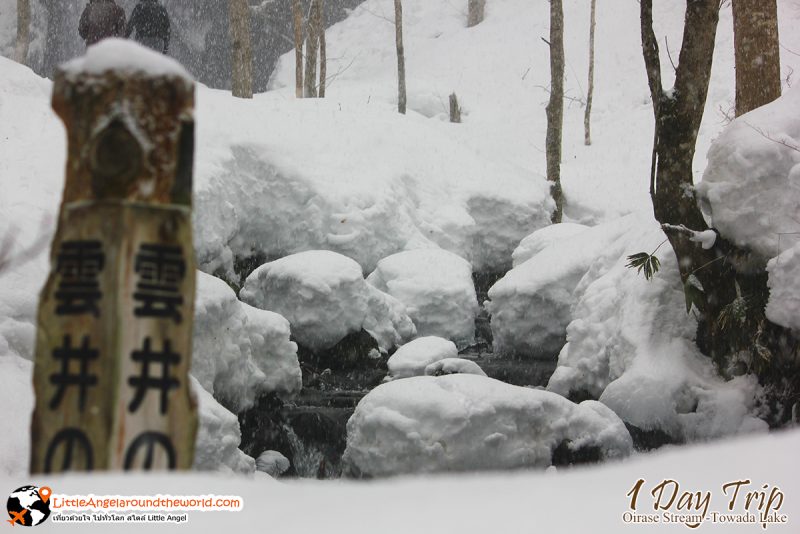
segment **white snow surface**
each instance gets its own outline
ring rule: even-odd
[[[713,225],[725,238],[746,249],[754,251],[766,259],[773,258],[800,242],[800,221],[797,207],[800,203],[800,116],[797,111],[800,107],[800,87],[793,87],[785,92],[777,101],[754,110],[734,120],[714,142],[708,154],[708,164],[702,182],[696,187]]]
[[[396,298],[404,304],[417,329],[418,335],[443,337],[451,340],[461,349],[473,343],[475,338],[475,318],[479,309],[472,277],[472,267],[469,262],[454,254],[440,249],[419,249],[395,254],[381,260],[374,271],[367,279],[370,284]]]
[[[425,376],[436,376],[454,374],[469,374],[483,376],[487,376],[477,363],[471,360],[460,358],[447,358],[431,363],[425,367],[424,372]]]
[[[610,409],[595,401],[587,401],[579,405],[550,392],[509,385],[487,377],[465,374],[456,374],[436,377],[415,377],[386,383],[369,392],[359,404],[347,425],[347,446],[343,461],[357,473],[365,475],[391,475],[429,472],[508,469],[526,467],[545,468],[551,465],[552,451],[566,440],[572,450],[588,447],[598,447],[604,459],[623,458],[632,452],[632,442],[624,424]]]
[[[204,389],[210,393],[227,408],[237,413],[251,407],[259,396],[273,391],[284,397],[299,392],[302,387],[302,378],[297,356],[297,345],[290,340],[290,326],[286,319],[275,313],[254,308],[238,300],[234,292],[225,282],[198,271],[194,324],[192,372]]]
[[[159,77],[163,76],[176,77],[192,82],[193,78],[180,63],[166,55],[154,51],[132,40],[117,38],[109,38],[87,48],[86,55],[66,62],[61,67],[67,74],[73,76],[83,73],[98,75],[110,71],[143,75],[149,77]]]
[[[240,292],[240,299],[258,308],[273,311],[286,317],[291,325],[292,334],[301,345],[315,351],[331,348],[349,334],[365,329],[374,337],[384,352],[414,337],[415,329],[403,306],[392,297],[379,291],[364,280],[361,268],[355,261],[335,252],[322,250],[298,253],[264,264],[251,273]]]
[[[267,474],[274,478],[276,478],[287,471],[290,467],[290,462],[282,453],[275,451],[264,451],[256,460],[256,469],[259,471]]]
[[[219,404],[194,378],[192,382],[194,392],[198,402],[198,416],[199,422],[195,450],[194,469],[202,471],[216,471],[224,473],[230,473],[251,474],[255,472],[256,465],[255,460],[247,455],[238,448],[241,440],[241,435],[238,417]]]
[[[550,359],[559,352],[565,343],[566,327],[572,319],[572,309],[576,302],[575,289],[591,266],[610,253],[616,257],[621,253],[619,245],[609,251],[609,246],[632,228],[642,224],[652,226],[651,219],[646,216],[630,215],[580,232],[578,227],[559,225],[538,231],[525,239],[525,249],[535,252],[531,258],[511,270],[489,290],[487,308],[491,314],[491,323],[495,353],[501,356]]]
[[[668,247],[661,247],[657,253],[662,268],[650,282],[626,266],[628,255],[642,251],[653,252],[666,237],[656,223],[646,218],[627,224],[628,230],[620,234],[613,222],[590,229],[603,250],[585,271],[573,293],[572,319],[567,328],[567,341],[558,358],[558,367],[549,382],[548,389],[566,396],[573,392],[585,392],[608,406],[626,422],[646,430],[660,430],[679,440],[698,440],[745,432],[766,430],[766,423],[757,419],[755,403],[760,390],[755,377],[747,375],[726,382],[718,375],[710,359],[700,353],[694,341],[696,322],[685,310],[685,299],[674,254]],[[551,247],[554,253],[569,254],[569,242]]]
[[[767,317],[775,323],[794,330],[795,332],[800,333],[800,243],[771,260],[768,264],[770,295],[766,311]]]
[[[517,267],[553,244],[563,241],[583,232],[588,226],[575,223],[566,223],[553,224],[540,229],[525,237],[519,244],[512,254],[513,263],[513,267]]]
[[[449,358],[457,358],[458,352],[456,345],[449,340],[433,336],[427,336],[412,340],[398,349],[389,359],[387,363],[389,373],[386,380],[391,380],[424,375],[428,365]]]

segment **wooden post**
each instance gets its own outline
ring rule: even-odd
[[[187,378],[191,359],[195,274],[191,229],[191,207],[194,137],[194,84],[178,63],[129,42],[108,41],[91,48],[87,56],[69,63],[56,72],[52,106],[65,125],[69,142],[64,193],[51,254],[51,272],[42,291],[39,305],[34,378],[36,403],[32,424],[31,473],[44,473],[68,471],[188,469],[192,466],[197,425],[196,404]],[[147,62],[103,66],[104,58],[139,58],[148,55]],[[147,72],[140,68],[145,64],[157,66]]]

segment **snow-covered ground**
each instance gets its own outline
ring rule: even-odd
[[[195,198],[195,244],[201,269],[239,283],[234,260],[253,255],[271,262],[253,273],[241,297],[274,313],[243,305],[222,282],[201,276],[197,323],[206,326],[194,341],[201,414],[198,463],[207,468],[252,472],[256,465],[237,451],[239,432],[234,414],[264,391],[294,392],[299,387],[295,351],[286,324],[299,341],[307,324],[312,345],[322,333],[325,343],[362,327],[375,335],[386,349],[413,337],[408,315],[424,324],[425,296],[390,286],[429,283],[426,295],[459,299],[457,317],[440,297],[432,316],[455,331],[438,333],[463,344],[470,340],[460,333],[476,313],[469,270],[498,272],[516,266],[489,294],[499,352],[528,354],[548,343],[560,362],[547,392],[522,390],[520,405],[583,390],[628,422],[690,441],[764,429],[755,405],[758,388],[751,376],[724,382],[693,344],[693,319],[686,314],[674,259],[665,247],[659,251],[663,269],[651,283],[624,266],[627,255],[656,249],[664,238],[651,216],[648,190],[653,118],[639,42],[639,5],[633,0],[599,2],[592,147],[583,146],[583,110],[589,17],[585,0],[565,0],[568,105],[565,113],[563,171],[567,221],[591,226],[546,228],[553,205],[543,175],[547,65],[548,3],[518,0],[488,1],[486,22],[466,30],[464,6],[445,0],[404,0],[409,102],[408,116],[397,114],[392,3],[368,0],[327,34],[331,80],[325,100],[294,100],[292,54],[285,56],[271,84],[275,90],[248,101],[232,99],[228,93],[198,86]],[[204,528],[261,519],[280,532],[308,532],[320,526],[348,531],[482,532],[506,523],[503,532],[562,529],[618,532],[628,490],[638,478],[679,477],[688,487],[716,489],[727,480],[749,475],[798,493],[798,478],[789,472],[799,441],[796,432],[677,451],[562,476],[526,475],[464,479],[412,480],[371,485],[283,485],[194,477],[158,478],[158,491],[214,485],[202,491],[241,493],[252,502],[267,500],[280,514],[257,504],[234,516],[210,515]],[[32,402],[30,380],[37,296],[47,272],[47,252],[63,184],[65,130],[49,108],[50,83],[9,60],[0,57],[0,254],[16,259],[0,273],[0,397],[9,428],[27,428]],[[796,233],[789,219],[755,220],[738,238],[771,257],[770,278],[776,293],[769,312],[772,319],[797,329],[796,240],[776,241],[763,233]],[[706,154],[733,104],[733,49],[730,5],[722,9],[708,102],[693,167],[698,181],[706,169]],[[313,320],[306,324],[287,294],[312,282],[326,263],[301,261],[320,249],[342,261],[321,275],[326,285],[315,298],[344,286],[338,302],[365,293],[365,305],[344,314],[338,304],[307,310]],[[413,384],[467,384],[446,401],[453,411],[419,424],[432,426],[485,395],[503,405],[506,393],[495,394],[487,377],[409,377],[380,387],[401,390]],[[779,0],[784,77],[800,67],[799,0]],[[762,137],[753,147],[772,149],[781,167],[772,178],[794,189],[777,199],[784,208],[796,205],[798,152]],[[666,0],[655,5],[656,35],[676,55],[682,29],[684,1]],[[0,475],[22,477],[29,443],[25,431],[0,437]],[[790,143],[797,140],[796,104],[786,111],[752,116],[766,132]],[[726,210],[713,207],[715,200],[741,193],[707,172],[705,185],[715,220],[725,225]],[[64,487],[94,491],[120,484],[113,478],[63,479]],[[455,91],[463,108],[463,124],[447,123],[445,102]],[[712,153],[712,160],[742,163],[723,141]],[[424,258],[390,275],[393,255]],[[276,280],[297,282],[270,304]],[[402,413],[402,395],[376,411]],[[0,3],[0,34],[9,27],[7,1]],[[661,47],[666,84],[672,75],[667,47]],[[457,259],[440,268],[425,257],[449,255]],[[749,130],[736,125],[726,136],[744,135]],[[373,521],[354,521],[365,507]],[[753,207],[772,209],[775,196]],[[412,431],[402,438],[417,443],[424,441]],[[798,500],[787,497],[787,506],[798,512]],[[0,45],[7,54],[10,40],[1,34]],[[144,480],[130,487],[152,492]],[[564,400],[564,415],[578,410]],[[736,471],[746,457],[747,473]],[[784,102],[797,102],[797,89]],[[741,171],[755,160],[745,156]]]

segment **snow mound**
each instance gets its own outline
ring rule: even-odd
[[[294,337],[301,345],[315,351],[331,348],[349,334],[365,329],[375,338],[382,350],[386,351],[412,337],[415,333],[414,325],[405,313],[402,305],[390,296],[382,293],[365,282],[360,265],[353,260],[335,252],[322,250],[298,253],[263,265],[251,273],[240,293],[242,300],[258,308],[277,312],[288,319]]]
[[[534,232],[522,240],[512,254],[513,266],[517,267],[536,255],[543,250],[554,244],[570,238],[584,231],[590,227],[585,225],[573,223],[560,223],[544,227]]]
[[[11,480],[21,480],[28,472],[30,453],[30,432],[28,431],[34,406],[34,397],[32,381],[33,364],[29,361],[9,352],[9,348],[0,336],[0,403],[3,407],[3,421],[7,428],[16,430],[0,433],[0,478]]]
[[[198,162],[195,183],[195,235],[198,263],[205,272],[224,271],[232,280],[234,259],[259,255],[270,259],[314,249],[331,250],[355,259],[367,273],[373,270],[380,259],[407,249],[442,247],[472,261],[477,270],[499,270],[508,267],[512,250],[523,236],[548,223],[553,204],[545,179],[506,162],[502,157],[487,158],[464,146],[452,135],[418,116],[403,116],[385,106],[346,105],[331,99],[287,99],[278,93],[267,93],[249,101],[231,99],[228,93],[198,88]],[[508,187],[496,188],[499,179]]]
[[[796,244],[800,230],[800,221],[797,216],[797,207],[800,202],[800,117],[797,112],[800,107],[800,87],[794,87],[773,103],[756,109],[734,120],[716,139],[708,153],[708,166],[697,189],[701,200],[711,219],[711,224],[725,237],[739,246],[755,251],[766,259],[772,258]]]
[[[62,65],[61,69],[71,76],[82,73],[99,74],[109,71],[142,74],[149,77],[172,76],[182,78],[192,83],[193,78],[179,62],[165,55],[154,51],[131,40],[125,39],[109,38],[89,47],[84,56],[72,60]]]
[[[474,375],[487,376],[485,372],[481,369],[479,365],[473,361],[461,358],[446,358],[430,364],[425,367],[424,372],[425,376],[437,376],[455,374],[470,374]]]
[[[490,313],[495,352],[499,355],[520,358],[553,358],[565,344],[566,328],[572,318],[571,311],[576,301],[575,289],[592,265],[610,253],[616,258],[623,252],[619,245],[610,246],[633,225],[645,224],[643,217],[631,215],[620,219],[581,231],[574,225],[557,225],[532,233],[517,250],[532,251],[535,255],[510,271],[489,290],[487,308]]]
[[[423,375],[428,365],[449,358],[457,358],[458,352],[456,345],[451,341],[438,337],[428,336],[415,339],[399,348],[389,359],[387,364],[389,372],[387,379],[390,380]]]
[[[548,390],[567,396],[573,395],[594,397],[611,408],[623,420],[644,430],[659,430],[679,441],[692,441],[757,430],[765,430],[767,425],[753,416],[759,387],[754,376],[743,376],[727,382],[718,375],[710,358],[701,354],[694,341],[696,322],[686,311],[684,294],[674,254],[668,247],[661,247],[657,254],[662,268],[650,282],[626,266],[628,255],[642,251],[653,252],[665,238],[656,221],[644,219],[616,240],[607,242],[604,252],[583,277],[574,293],[576,299],[567,333],[567,343],[559,354],[558,367],[549,381]],[[568,247],[566,243],[552,248]]]
[[[289,322],[278,314],[254,308],[239,301],[234,292],[225,282],[209,275],[198,272],[193,343],[193,359],[191,372],[204,388],[226,407],[236,413],[251,407],[259,396],[272,392],[284,395],[298,393],[302,386],[301,373],[297,356],[297,345],[290,340]]]
[[[251,474],[255,472],[255,461],[238,448],[241,440],[241,433],[238,418],[232,413],[219,404],[194,378],[192,384],[198,403],[198,414],[199,424],[196,442],[194,463],[193,468],[202,471],[217,471],[221,472]]]
[[[256,469],[261,472],[265,473],[274,478],[278,477],[287,471],[290,467],[290,461],[283,455],[279,452],[275,451],[264,451],[256,460]]]
[[[422,336],[437,336],[452,340],[458,347],[463,348],[473,343],[475,334],[475,318],[479,309],[472,277],[472,267],[469,262],[456,255],[441,249],[419,249],[395,254],[381,260],[374,272],[366,279],[370,284],[396,298],[404,304],[417,329],[417,333]]]
[[[544,391],[513,386],[485,377],[470,375],[449,375],[438,377],[416,377],[383,384],[369,393],[359,404],[347,425],[347,446],[343,460],[355,473],[374,476],[443,471],[460,471],[530,467],[545,468],[551,465],[553,451],[565,442],[572,452],[589,447],[598,448],[600,458],[621,458],[631,453],[632,441],[624,425],[607,407],[591,400],[577,405],[560,396]]]
[[[768,264],[770,295],[766,311],[767,318],[775,323],[794,330],[800,333],[800,243],[772,259]]]

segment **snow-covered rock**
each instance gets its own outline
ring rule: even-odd
[[[290,462],[282,453],[275,451],[264,451],[256,460],[256,469],[261,472],[265,473],[274,478],[278,477],[287,471],[290,467]]]
[[[551,465],[553,451],[565,442],[572,452],[587,448],[597,448],[600,458],[621,458],[632,451],[632,441],[622,421],[602,404],[590,400],[577,405],[558,395],[544,391],[509,385],[486,377],[461,374],[436,377],[416,377],[383,384],[369,393],[359,404],[347,425],[347,446],[343,461],[356,473],[375,476],[425,472],[520,468],[525,467],[545,468]]]
[[[495,352],[499,355],[520,358],[553,358],[565,344],[566,328],[572,319],[571,310],[576,301],[575,288],[594,263],[610,252],[616,258],[623,252],[619,243],[612,247],[613,243],[632,226],[643,224],[655,226],[642,216],[632,215],[581,231],[577,225],[557,225],[537,231],[527,238],[525,246],[520,244],[518,257],[522,259],[529,251],[534,253],[528,260],[511,270],[489,290],[487,308],[490,313]]]
[[[755,377],[743,376],[727,382],[719,376],[710,358],[700,353],[694,341],[696,326],[695,318],[686,312],[684,295],[674,254],[669,248],[663,247],[657,252],[662,268],[650,282],[627,266],[627,255],[637,252],[655,250],[665,237],[653,220],[630,228],[627,233],[607,246],[605,256],[600,256],[575,290],[577,300],[567,332],[568,342],[559,355],[558,367],[550,379],[547,389],[566,396],[572,393],[587,394],[608,406],[626,422],[645,430],[659,430],[678,440],[700,440],[744,432],[766,429],[766,424],[754,416],[759,387]]]
[[[286,317],[291,325],[292,334],[301,345],[315,351],[331,348],[349,334],[365,329],[375,338],[382,350],[386,351],[414,336],[415,329],[402,304],[389,295],[384,294],[365,282],[360,266],[353,260],[335,252],[321,250],[298,253],[260,266],[247,279],[240,293],[242,300],[258,308],[273,311]]]
[[[389,359],[387,364],[389,372],[387,379],[389,380],[424,375],[428,365],[449,358],[457,358],[458,352],[456,345],[452,341],[434,336],[418,338],[400,347]]]
[[[297,345],[290,340],[290,329],[288,321],[276,313],[257,309],[239,301],[234,292],[225,282],[198,271],[193,346],[192,374],[208,392],[229,409],[237,413],[252,406],[259,396],[271,392],[286,395],[297,393],[302,388],[302,378],[297,356]]]
[[[766,314],[769,320],[775,323],[794,330],[795,332],[800,333],[800,243],[771,260],[768,264],[770,295],[766,310]]]
[[[237,416],[232,413],[219,404],[194,378],[192,384],[198,403],[198,416],[199,422],[195,450],[195,455],[193,468],[197,470],[249,474],[254,473],[256,465],[254,459],[247,455],[238,448],[241,440],[241,432]]]
[[[534,232],[523,239],[514,251],[512,255],[513,263],[513,267],[517,267],[553,244],[563,241],[583,232],[589,228],[588,226],[574,223],[560,223],[544,227]]]
[[[470,374],[482,376],[487,376],[476,362],[462,358],[446,358],[430,364],[425,367],[424,372],[425,376],[437,376],[453,374]]]
[[[441,249],[420,249],[398,253],[381,260],[366,280],[378,289],[395,297],[405,305],[416,327],[419,336],[437,336],[452,340],[461,349],[475,342],[475,318],[479,309],[472,277],[472,267],[467,260]]]
[[[697,187],[698,193],[711,218],[711,223],[725,238],[746,249],[755,251],[765,259],[773,258],[798,242],[797,234],[800,230],[797,207],[800,203],[800,115],[796,112],[800,107],[800,86],[786,91],[781,98],[735,119],[714,142],[708,154],[708,164],[701,183]]]

